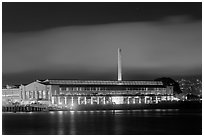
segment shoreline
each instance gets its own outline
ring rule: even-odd
[[[85,111],[104,110],[133,110],[152,109],[174,109],[189,110],[187,109],[201,110],[202,112],[202,102],[200,101],[181,101],[177,102],[161,102],[157,104],[113,104],[101,105],[97,104],[87,105],[78,105],[71,107],[44,107],[28,106],[12,106],[6,107],[8,106],[2,106],[2,112],[15,112],[13,113],[20,112],[40,112],[59,111]]]

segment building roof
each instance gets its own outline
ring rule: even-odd
[[[160,81],[114,81],[98,80],[44,80],[46,81],[42,81],[41,83],[51,85],[162,85],[164,84]]]

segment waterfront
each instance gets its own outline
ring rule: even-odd
[[[57,134],[60,135],[76,135],[74,134],[81,135],[127,135],[133,134],[150,135],[161,134],[165,135],[172,134],[172,135],[201,134],[202,124],[202,115],[201,110],[196,109],[190,110],[168,109],[145,109],[143,110],[111,110],[89,111],[61,111],[39,112],[22,112],[14,113],[10,112],[2,114],[2,130],[3,134],[8,135],[18,135],[22,134],[33,135],[43,135],[48,134],[53,135]]]

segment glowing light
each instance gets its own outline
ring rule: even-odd
[[[75,111],[70,111],[71,114],[74,114]]]
[[[61,116],[63,113],[63,111],[58,111],[58,112]]]
[[[71,105],[72,106],[74,106],[74,100],[72,96],[71,102],[72,100]]]
[[[112,98],[112,102],[114,102],[116,104],[123,104],[124,97],[123,99],[123,97],[115,96],[113,97]]]
[[[53,114],[55,113],[51,111],[48,113]]]
[[[174,97],[173,96],[173,100],[178,101],[181,99]]]

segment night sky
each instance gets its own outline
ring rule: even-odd
[[[122,48],[123,80],[138,80],[145,79],[149,80],[161,77],[174,77],[197,76],[202,75],[202,2],[190,3],[117,3],[104,3],[100,2],[96,3],[92,3],[88,2],[84,3],[61,3],[21,3],[3,2],[2,33],[2,75],[3,85],[8,84],[22,84],[31,82],[37,79],[80,79],[117,80],[117,49]]]

